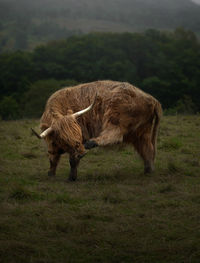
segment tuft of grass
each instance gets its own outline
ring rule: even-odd
[[[122,199],[118,194],[114,193],[105,193],[102,197],[103,201],[107,203],[115,204],[119,204],[123,201]]]
[[[174,161],[173,160],[169,160],[168,162],[168,166],[166,167],[168,167],[168,171],[171,173],[176,173],[180,171],[181,169],[179,165]]]
[[[61,203],[61,204],[63,203],[73,205],[80,205],[85,203],[88,201],[81,199],[83,198],[76,198],[78,199],[70,197],[67,193],[59,193],[61,194],[57,194],[55,197],[55,202],[57,203]]]
[[[44,197],[41,193],[35,192],[31,190],[30,190],[26,187],[21,185],[17,185],[12,188],[9,194],[9,199],[12,199],[18,201],[25,201],[38,200],[36,201],[45,199],[44,198]]]
[[[174,187],[170,184],[164,184],[166,185],[162,185],[159,189],[159,193],[168,193],[173,191],[174,189]]]
[[[192,154],[192,153],[191,149],[186,148],[182,148],[181,151],[182,153],[187,154]]]
[[[169,138],[164,141],[161,146],[160,149],[168,151],[171,151],[180,149],[183,145],[182,140],[181,142],[180,138],[176,137],[171,137],[173,138]]]
[[[16,186],[18,187],[13,188],[9,196],[9,198],[17,200],[29,200],[33,199],[33,195],[34,196],[32,192],[25,188],[21,186]]]
[[[21,154],[24,158],[31,159],[37,158],[38,157],[34,154],[30,152],[25,152],[27,153],[21,153]]]

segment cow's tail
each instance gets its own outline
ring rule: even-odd
[[[162,116],[162,109],[161,104],[157,101],[156,101],[154,109],[154,119],[152,131],[152,135],[151,140],[154,150],[154,160],[155,158],[155,157],[157,149],[157,138],[158,130],[160,122],[160,120]]]

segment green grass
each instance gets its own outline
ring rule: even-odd
[[[22,263],[87,262],[133,262],[150,263],[174,262],[195,263],[200,262],[200,214],[200,116],[175,116],[173,117],[163,117],[160,130],[155,172],[150,175],[143,175],[143,163],[131,147],[99,148],[92,150],[81,160],[77,182],[71,184],[67,180],[69,169],[68,158],[66,154],[62,158],[55,178],[47,178],[48,162],[45,143],[30,135],[30,126],[37,129],[38,121],[27,120],[21,121],[0,122],[0,262],[13,263],[17,262]]]

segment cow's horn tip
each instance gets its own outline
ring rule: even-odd
[[[32,135],[34,135],[39,139],[41,139],[41,136],[32,128],[31,127]]]

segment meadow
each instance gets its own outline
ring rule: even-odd
[[[31,135],[30,128],[38,129],[39,120],[0,121],[0,263],[71,263],[81,262],[94,263],[98,262],[133,263],[174,263],[195,263],[200,262],[200,137],[200,115],[194,116],[164,116],[162,120],[158,140],[158,151],[155,165],[156,171],[149,175],[143,175],[143,164],[136,152],[130,147],[119,146],[107,148],[96,148],[90,151],[81,161],[79,168],[78,180],[72,183],[67,181],[69,171],[68,156],[63,156],[57,170],[57,175],[54,179],[47,176],[48,166],[47,151],[44,142]]]

